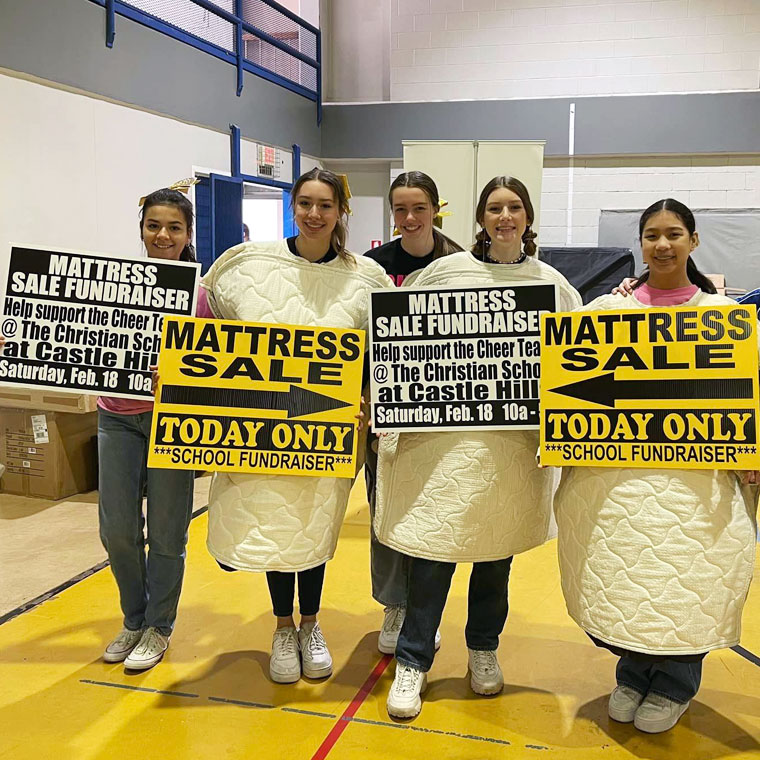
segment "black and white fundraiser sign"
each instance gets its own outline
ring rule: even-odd
[[[370,338],[372,424],[375,432],[405,432],[504,429],[539,429],[540,334],[541,314],[556,311],[557,295],[555,284],[542,282],[507,285],[474,286],[457,288],[404,288],[376,291],[371,294]]]
[[[123,258],[16,246],[12,246],[0,321],[0,331],[6,338],[6,349],[0,356],[0,385],[11,385],[141,399],[152,399],[150,366],[157,363],[164,314],[190,316],[194,315],[199,273],[199,265],[145,258]]]

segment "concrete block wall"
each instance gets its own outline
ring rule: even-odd
[[[542,188],[540,243],[544,245],[567,245],[568,209],[571,209],[571,245],[597,245],[599,217],[602,209],[643,209],[660,198],[674,197],[692,208],[760,208],[760,154],[751,156],[651,157],[635,157],[575,159],[571,169],[569,159],[545,159]],[[569,173],[573,171],[572,196],[569,192]]]
[[[760,83],[760,0],[488,0],[391,0],[391,100],[414,100],[504,98],[741,90],[759,89]]]

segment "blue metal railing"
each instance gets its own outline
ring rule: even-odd
[[[105,9],[106,45],[112,48],[116,35],[116,14],[133,20],[188,44],[235,66],[237,77],[237,95],[241,94],[243,86],[243,72],[247,71],[284,87],[317,103],[317,119],[321,122],[321,34],[319,30],[273,0],[140,0],[91,0]],[[190,10],[196,13],[199,8],[209,17],[207,28],[213,32],[200,36],[196,23],[191,23]],[[213,15],[215,27],[212,31],[210,19]],[[301,49],[314,50],[313,56]],[[232,11],[220,6],[223,1]]]

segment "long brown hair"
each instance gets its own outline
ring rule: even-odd
[[[679,218],[689,234],[689,238],[693,238],[696,231],[696,223],[692,211],[682,203],[672,198],[666,198],[658,201],[650,206],[643,212],[639,222],[639,240],[641,241],[647,221],[654,215],[663,211],[671,212]],[[692,256],[688,257],[686,267],[686,273],[690,282],[698,287],[704,292],[713,294],[717,292],[715,285],[709,278],[700,271],[693,260]],[[648,267],[636,280],[631,287],[635,289],[647,281],[649,277]]]
[[[389,188],[388,200],[392,210],[393,204],[392,197],[395,189],[405,187],[420,189],[426,194],[436,213],[440,210],[440,198],[436,184],[430,176],[420,171],[413,170],[398,175]],[[461,246],[443,233],[434,226],[433,231],[434,245],[432,258],[436,259],[463,250]]]
[[[493,191],[500,188],[505,188],[515,193],[521,200],[526,212],[527,227],[522,237],[523,249],[528,256],[535,255],[537,248],[534,241],[537,236],[532,230],[531,226],[535,218],[535,212],[526,186],[517,178],[502,175],[495,177],[486,184],[480,195],[476,210],[476,220],[482,229],[477,233],[475,243],[470,250],[481,258],[485,258],[486,252],[490,246],[491,240],[483,224],[488,198]]]
[[[330,244],[340,258],[346,261],[353,261],[346,249],[346,241],[348,226],[349,204],[344,182],[342,178],[332,171],[316,167],[298,177],[291,191],[291,208],[295,211],[296,198],[301,187],[308,181],[318,181],[328,185],[332,188],[334,200],[338,206],[338,219],[331,236]]]

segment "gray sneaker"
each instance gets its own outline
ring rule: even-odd
[[[394,654],[396,649],[399,635],[406,615],[406,611],[405,607],[396,607],[384,607],[384,621],[378,639],[378,649],[381,653],[388,654]],[[441,647],[441,636],[440,629],[436,630],[434,645],[436,651]]]
[[[152,667],[162,659],[169,644],[169,637],[164,635],[156,627],[148,627],[143,633],[141,639],[137,645],[130,653],[124,661],[125,668],[133,670],[146,670]]]
[[[385,607],[384,612],[384,621],[378,639],[378,649],[381,653],[388,654],[394,654],[400,631],[404,621],[406,611],[404,607]]]
[[[635,714],[634,723],[635,727],[641,731],[648,733],[659,733],[673,728],[680,718],[689,707],[690,701],[682,704],[655,693],[649,693],[644,699]]]
[[[140,641],[143,633],[142,629],[132,631],[124,626],[120,632],[107,646],[103,654],[103,660],[108,663],[115,663],[124,661]]]
[[[468,667],[470,674],[470,684],[473,691],[481,695],[496,695],[503,689],[504,683],[503,675],[499,664],[496,651],[486,650],[474,650],[468,648]]]
[[[610,695],[608,705],[608,713],[609,717],[618,722],[625,723],[633,723],[636,712],[644,698],[641,693],[625,685],[618,685]]]

